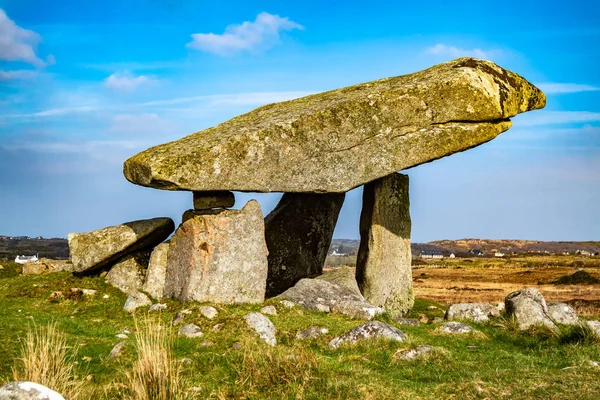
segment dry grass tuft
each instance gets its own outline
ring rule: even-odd
[[[21,344],[20,355],[12,369],[13,377],[15,381],[29,381],[38,383],[62,394],[66,399],[77,399],[82,397],[84,381],[79,379],[75,374],[74,368],[76,364],[77,347],[72,348],[67,345],[65,336],[57,327],[56,323],[50,323],[44,327],[30,326],[27,332],[25,339]]]

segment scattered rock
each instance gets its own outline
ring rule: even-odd
[[[218,332],[222,329],[223,325],[222,323],[218,323],[213,326],[211,330],[214,332]]]
[[[243,347],[241,343],[239,342],[237,342],[232,344],[231,349],[238,350],[242,348]]]
[[[116,335],[117,338],[122,339],[128,339],[128,335],[127,335],[123,333],[120,333]]]
[[[165,310],[169,307],[165,304],[159,303],[158,303],[151,305],[149,308],[149,312],[153,312],[158,311]]]
[[[249,327],[259,334],[259,337],[269,345],[274,347],[276,343],[276,336],[275,338],[276,329],[270,320],[265,316],[259,313],[255,312],[251,312],[245,316],[245,320]]]
[[[97,293],[97,291],[92,289],[76,288],[71,288],[71,293],[75,293],[80,294],[83,296],[92,297]]]
[[[201,330],[197,325],[193,324],[188,324],[184,326],[178,331],[178,335],[187,337],[188,338],[196,338],[204,336],[203,332]]]
[[[490,304],[482,303],[460,303],[451,305],[447,310],[445,316],[445,320],[471,320],[475,322],[484,322],[489,321],[490,317],[499,317],[499,313],[498,308]]]
[[[288,300],[281,300],[280,303],[282,306],[288,309],[290,309],[296,306],[297,305],[293,302]]]
[[[600,321],[592,320],[584,322],[591,328],[596,331],[599,336],[600,336]]]
[[[46,258],[41,258],[35,262],[30,262],[23,264],[22,269],[22,275],[38,275],[47,273],[60,272],[64,271],[71,272],[73,271],[73,265],[70,260],[54,260]]]
[[[108,358],[115,358],[121,355],[122,349],[125,347],[126,343],[127,342],[123,341],[114,346],[110,353],[109,352]]]
[[[141,290],[143,285],[146,273],[146,269],[148,266],[149,256],[149,252],[139,252],[128,256],[127,256],[112,267],[105,278],[106,282],[127,294]]]
[[[266,293],[267,297],[277,296],[297,283],[300,279],[322,274],[325,261],[339,213],[345,198],[345,193],[323,194],[301,193],[284,193],[276,207],[265,219],[265,237],[269,252],[268,257],[269,268]]]
[[[127,299],[123,308],[123,310],[131,313],[140,307],[149,306],[152,304],[151,300],[143,293],[139,292],[135,292],[128,295]]]
[[[10,382],[0,388],[0,400],[66,400],[63,396],[57,392],[37,383],[29,382]]]
[[[62,291],[53,291],[50,295],[48,299],[49,300],[52,302],[58,302],[65,299],[65,297]]]
[[[332,304],[330,308],[332,312],[342,314],[356,319],[369,320],[373,319],[376,316],[382,314],[385,310],[382,308],[373,306],[363,301],[342,300]]]
[[[344,344],[352,344],[366,339],[377,338],[383,338],[401,342],[407,339],[406,335],[398,329],[387,324],[377,321],[370,321],[351,330],[331,340],[328,348],[335,349]]]
[[[504,311],[506,307],[505,308],[505,303],[503,302],[498,302],[497,304],[496,302],[496,307],[499,312],[500,312]]]
[[[296,339],[300,340],[311,339],[321,336],[328,333],[329,331],[327,328],[315,326],[312,326],[307,329],[303,330],[297,332],[296,337]]]
[[[134,221],[123,224],[85,233],[69,233],[68,242],[75,273],[91,273],[110,266],[123,257],[138,251],[151,248],[166,239],[174,230],[174,222],[169,218],[157,218],[153,219]]]
[[[154,299],[159,300],[163,298],[166,275],[169,246],[168,241],[159,244],[153,249],[149,259],[145,281],[143,285],[143,290],[149,294]]]
[[[570,325],[576,325],[580,323],[578,316],[575,310],[565,303],[551,302],[547,304],[548,314],[552,321],[557,324]]]
[[[519,291],[512,292],[506,296],[505,300],[507,316],[511,317],[513,315],[520,330],[526,330],[536,325],[542,325],[552,329],[556,329],[555,325],[548,314],[548,309],[544,298],[538,290],[534,288],[526,288]]]
[[[269,306],[265,306],[260,309],[260,313],[268,315],[277,315],[277,311],[275,307],[271,305],[267,305]]]
[[[434,346],[424,345],[412,349],[408,349],[402,350],[396,353],[397,358],[405,360],[413,360],[417,359],[422,358],[428,355],[434,350]]]
[[[186,315],[190,315],[192,312],[192,311],[188,309],[185,309],[178,312],[177,312],[172,321],[172,326],[176,326],[182,323]]]
[[[250,200],[242,210],[209,211],[205,214],[191,213],[179,227],[170,241],[164,295],[166,297],[174,297],[182,301],[191,301],[221,303],[259,303],[264,301],[267,273],[267,250],[264,234],[264,223],[260,206],[255,200]]]
[[[200,306],[199,308],[199,312],[205,317],[209,319],[213,319],[217,316],[218,312],[215,307],[209,306]]]
[[[195,210],[206,210],[216,208],[230,208],[234,206],[235,202],[235,197],[233,192],[227,191],[204,191],[200,192],[193,192],[193,204]]]
[[[398,317],[392,319],[397,323],[401,325],[416,326],[420,325],[420,323],[418,319],[414,318],[407,318]]]
[[[434,317],[431,321],[432,324],[442,323],[444,320],[443,318],[439,317]]]
[[[414,303],[411,264],[412,259],[410,242],[411,222],[409,210],[409,180],[407,175],[395,173],[365,184],[363,194],[363,205],[360,220],[361,241],[356,262],[356,279],[367,302],[375,306],[382,307],[392,316],[404,316],[410,311]]]
[[[39,275],[51,272],[50,267],[49,269],[47,265],[37,262],[28,262],[22,265],[22,275]]]
[[[439,332],[450,334],[460,334],[471,333],[474,331],[472,327],[464,323],[460,322],[447,322],[438,328]]]

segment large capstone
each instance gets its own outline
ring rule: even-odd
[[[269,268],[266,297],[276,296],[294,285],[301,279],[322,274],[325,261],[339,213],[345,198],[345,194],[313,194],[285,193],[276,207],[265,219],[265,229],[266,241],[269,252],[268,260]]]
[[[409,183],[408,176],[395,173],[365,185],[363,195],[363,205],[360,221],[360,228],[361,240],[357,259],[356,276],[360,289],[366,300],[373,305],[383,307],[393,316],[401,316],[409,312],[414,303],[411,269],[411,254],[410,239],[411,223],[409,209]]]
[[[125,256],[141,250],[150,249],[167,238],[175,230],[174,222],[169,218],[156,218],[145,220],[139,220],[84,233],[69,233],[68,241],[74,272],[83,273],[92,273],[109,267]]]
[[[262,107],[218,125],[190,135],[179,140],[153,147],[128,159],[124,165],[124,175],[130,181],[139,185],[169,190],[220,191],[342,193],[392,173],[471,148],[492,139],[511,126],[510,118],[520,113],[545,107],[546,98],[542,92],[520,76],[491,62],[469,58],[461,58],[412,74],[379,80]]]
[[[224,303],[258,303],[264,301],[267,273],[267,250],[265,239],[263,216],[258,202],[252,200],[241,210],[229,210],[213,211],[203,214],[196,212],[186,214],[184,220],[171,239],[168,253],[164,297],[174,297],[182,301],[190,301]]]

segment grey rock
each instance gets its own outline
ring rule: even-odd
[[[536,325],[542,325],[552,329],[557,329],[555,324],[552,321],[548,313],[547,305],[544,298],[538,290],[534,288],[526,288],[519,291],[512,292],[506,296],[505,301],[507,316],[514,317],[520,330],[526,330]]]
[[[552,321],[557,324],[570,325],[576,325],[580,323],[578,316],[575,310],[565,303],[551,302],[547,304],[548,314]]]
[[[431,353],[434,349],[434,346],[424,345],[422,346],[417,346],[416,348],[403,350],[397,353],[397,358],[405,360],[413,360],[425,357]]]
[[[151,305],[149,308],[149,312],[153,312],[158,311],[165,310],[169,307],[165,304],[159,303],[158,303]]]
[[[106,282],[127,294],[141,290],[144,282],[149,259],[149,253],[145,252],[141,253],[137,253],[127,256],[115,264],[110,270],[105,278]]]
[[[50,389],[40,384],[32,382],[10,382],[0,388],[0,400],[65,400],[63,396],[57,392]]]
[[[282,306],[288,309],[290,309],[296,306],[297,305],[293,302],[288,300],[281,300],[280,303]]]
[[[327,313],[331,312],[330,306],[325,305],[320,303],[317,303],[314,308],[315,310],[320,312]]]
[[[195,210],[203,210],[217,208],[229,208],[234,206],[235,202],[235,197],[233,193],[229,191],[207,191],[202,192],[193,192],[193,204]]]
[[[472,327],[464,323],[460,322],[447,322],[438,328],[440,332],[450,334],[460,334],[471,333],[474,331]]]
[[[108,358],[115,358],[121,355],[123,347],[124,348],[127,342],[123,341],[114,346],[110,353],[109,352]]]
[[[356,319],[369,320],[373,319],[376,316],[382,314],[385,310],[380,307],[376,307],[363,301],[342,300],[332,304],[330,307],[331,312],[342,314]]]
[[[221,331],[221,330],[223,327],[223,323],[217,323],[219,324],[215,324],[211,329],[213,332],[217,332]]]
[[[413,326],[417,326],[421,324],[420,323],[418,319],[414,318],[409,318],[397,317],[392,319],[397,323],[401,325]]]
[[[276,329],[268,317],[256,312],[251,312],[245,316],[245,320],[248,326],[255,331],[264,342],[271,346],[276,346]]]
[[[178,331],[178,335],[187,337],[188,338],[196,338],[204,336],[203,332],[201,330],[197,325],[193,324],[188,324],[184,326]]]
[[[499,312],[497,307],[491,304],[481,303],[460,303],[451,305],[446,312],[445,317],[446,320],[470,320],[476,322],[484,322],[489,321],[490,317],[499,317]]]
[[[585,322],[591,329],[595,330],[598,335],[600,336],[600,321],[592,320],[588,321],[585,321]]]
[[[180,325],[184,320],[186,315],[191,315],[192,311],[188,309],[184,309],[176,313],[176,314],[172,320],[171,326],[175,326]]]
[[[325,261],[339,213],[345,198],[345,194],[285,193],[275,208],[265,219],[265,233],[266,241],[269,252],[268,258],[269,268],[267,282],[266,297],[272,297],[278,295],[292,286],[301,279],[322,274]]]
[[[159,300],[163,298],[166,275],[169,246],[168,241],[157,245],[153,250],[150,256],[145,281],[143,285],[143,290],[153,298]]]
[[[129,294],[125,303],[123,310],[129,312],[133,312],[138,308],[152,305],[151,300],[144,294],[140,292],[135,292]]]
[[[202,306],[200,307],[199,308],[199,312],[205,317],[209,319],[213,319],[214,318],[218,315],[218,311],[214,307],[210,306]]]
[[[268,315],[277,315],[277,311],[275,307],[271,305],[267,305],[269,306],[265,306],[260,309],[260,313]]]
[[[434,317],[431,321],[432,324],[442,323],[444,320],[443,318],[439,317]]]
[[[352,267],[343,266],[337,268],[331,269],[325,272],[321,275],[315,278],[317,279],[326,281],[335,284],[364,299],[358,285],[356,278],[356,269]]]
[[[264,300],[268,266],[267,261],[267,250],[264,233],[264,223],[259,203],[252,199],[242,210],[209,211],[205,214],[193,213],[182,223],[173,236],[170,242],[164,296],[174,297],[182,301],[191,301],[221,303],[260,303]]]
[[[301,330],[296,333],[296,339],[301,340],[309,339],[313,339],[326,334],[330,331],[327,328],[315,326],[312,326],[304,330]]]
[[[412,258],[410,242],[411,222],[409,210],[409,183],[408,176],[394,173],[365,185],[363,193],[363,206],[360,219],[360,228],[361,240],[357,258],[356,271],[356,279],[363,295],[368,302],[379,307],[384,307],[391,316],[403,316],[410,311],[414,303],[414,298],[412,282],[411,263]]]
[[[127,335],[123,333],[120,333],[116,335],[117,338],[122,339],[128,339],[128,335]]]
[[[335,349],[344,344],[352,344],[363,340],[375,338],[384,338],[389,340],[401,342],[407,339],[406,335],[398,329],[387,324],[377,321],[370,321],[347,332],[340,336],[336,337],[330,341],[328,348]]]
[[[111,226],[94,231],[83,233],[70,233],[67,238],[74,272],[81,273],[92,273],[111,266],[125,256],[140,251],[150,249],[167,238],[174,231],[174,222],[169,218],[157,218],[153,219],[134,221],[115,226]]]

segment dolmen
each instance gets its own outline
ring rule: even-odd
[[[211,128],[197,132],[178,140],[150,148],[125,161],[123,171],[126,179],[135,184],[162,190],[191,191],[194,208],[183,213],[182,222],[169,242],[156,247],[150,256],[160,268],[150,262],[142,288],[152,296],[177,298],[183,301],[208,301],[230,303],[254,303],[283,293],[301,281],[320,276],[346,191],[364,185],[360,230],[361,239],[355,275],[356,282],[365,301],[395,316],[406,314],[414,303],[411,272],[409,193],[409,178],[400,171],[469,149],[491,140],[511,127],[511,118],[519,113],[544,108],[545,94],[522,77],[491,62],[472,58],[460,58],[413,74],[383,79],[261,107]],[[253,200],[238,210],[232,210],[235,192],[280,192],[284,194],[273,211],[264,218],[258,203]],[[96,268],[109,268],[116,256],[97,257]],[[73,257],[77,258],[77,246],[72,246]]]

